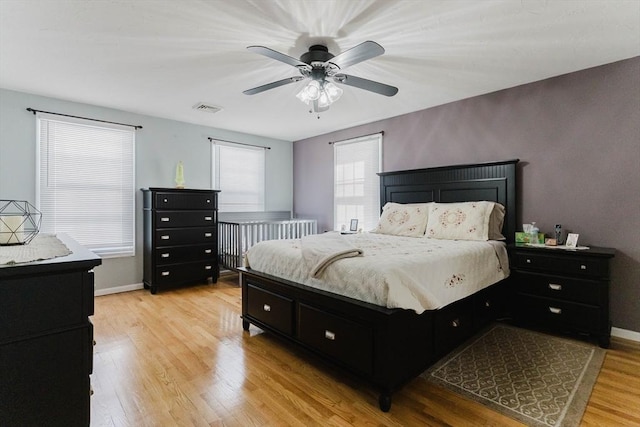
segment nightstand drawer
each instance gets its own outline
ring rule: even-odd
[[[530,294],[537,296],[559,299],[588,304],[599,305],[602,300],[603,289],[606,290],[607,284],[595,280],[577,279],[561,276],[549,275],[519,271],[514,275],[515,285],[518,292]]]
[[[265,290],[252,285],[248,285],[247,298],[248,302],[247,309],[247,314],[264,323],[286,334],[292,334],[293,328],[293,301],[290,299]]]
[[[209,227],[213,225],[215,219],[213,210],[209,211],[186,211],[156,211],[155,214],[156,228],[191,227]]]
[[[326,312],[304,304],[299,304],[299,340],[324,354],[334,357],[342,363],[356,370],[369,374],[373,371],[372,361],[373,333],[371,328],[335,315]]]
[[[551,327],[555,330],[562,331],[566,329],[572,329],[585,332],[599,332],[602,312],[599,307],[583,304],[574,303],[547,298],[543,298],[520,294],[515,297],[519,300],[518,305],[518,311],[514,314],[516,318],[522,322],[537,326]]]
[[[582,257],[573,253],[569,255],[565,253],[555,252],[551,249],[547,249],[551,252],[547,254],[528,252],[516,252],[513,257],[513,265],[516,269],[537,270],[552,273],[597,277],[608,277],[609,273],[609,260],[605,258],[589,257]]]

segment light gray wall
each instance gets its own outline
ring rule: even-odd
[[[389,171],[519,158],[519,223],[536,221],[542,232],[551,232],[556,222],[580,235],[580,244],[617,248],[611,286],[611,316],[615,327],[640,332],[640,57],[489,94],[305,140],[294,142],[294,211],[298,216],[319,218],[319,230],[332,228],[333,184],[332,146],[327,143],[384,130],[383,155],[383,171]]]
[[[144,126],[136,132],[136,188],[157,187],[174,187],[176,163],[180,160],[184,162],[185,179],[187,188],[211,189],[211,145],[206,137],[211,137],[252,144],[270,146],[271,150],[266,150],[266,210],[292,211],[292,142],[277,140],[136,114],[111,109],[0,89],[0,199],[11,199],[26,200],[35,205],[36,175],[36,132],[34,115],[25,110],[29,107],[36,109]],[[136,191],[136,257],[104,259],[102,265],[95,270],[96,290],[142,283],[142,200],[140,191]]]

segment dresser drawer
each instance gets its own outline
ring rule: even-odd
[[[373,333],[371,328],[354,322],[339,316],[333,315],[304,304],[299,304],[298,332],[300,341],[321,352],[337,359],[346,365],[363,373],[371,374],[373,370],[372,354],[373,350]]]
[[[518,305],[518,311],[514,314],[517,319],[523,322],[537,326],[543,326],[552,328],[559,331],[571,329],[586,332],[600,332],[600,325],[602,312],[600,308],[593,306],[552,299],[519,294],[515,297],[519,300]]]
[[[211,262],[215,262],[215,245],[213,243],[206,245],[193,245],[169,247],[162,247],[155,250],[155,255],[156,263],[158,266],[162,265],[203,260],[208,260]]]
[[[205,244],[210,243],[215,244],[217,241],[217,231],[215,227],[194,227],[190,228],[164,229],[155,231],[156,241],[156,247],[190,244]]]
[[[549,275],[518,271],[514,276],[518,292],[530,294],[537,296],[559,299],[568,300],[575,302],[595,305],[599,305],[603,299],[603,289],[606,290],[607,284],[596,280],[580,279],[576,279],[563,276]]]
[[[609,260],[605,258],[589,257],[582,257],[578,255],[569,255],[557,253],[551,253],[547,254],[528,252],[515,252],[513,259],[513,265],[516,269],[537,270],[552,273],[571,275],[599,277],[608,277],[609,273]],[[550,249],[547,251],[554,251]]]
[[[26,335],[37,334],[52,330],[85,325],[87,321],[88,300],[92,300],[93,283],[88,283],[87,272],[76,272],[51,274],[26,277],[18,277],[4,280],[0,280],[0,343],[13,340]]]
[[[0,426],[89,426],[89,367],[86,353],[87,349],[88,326],[19,341],[5,345],[0,345],[0,367],[2,374],[0,388]]]
[[[293,331],[293,322],[294,304],[292,300],[249,284],[247,288],[247,314],[260,321],[286,334],[291,335]]]
[[[179,264],[173,264],[156,267],[156,275],[154,283],[158,285],[169,284],[194,282],[199,280],[203,280],[209,277],[217,277],[217,267],[216,260],[212,260],[208,261],[204,261]]]
[[[153,209],[192,209],[190,210],[207,209],[212,210],[216,208],[216,204],[215,193],[201,193],[159,192],[155,194]]]
[[[155,211],[155,221],[156,228],[192,227],[211,227],[214,223],[215,218],[213,210],[207,211],[186,211]]]

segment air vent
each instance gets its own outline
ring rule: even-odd
[[[213,114],[218,112],[222,110],[222,108],[220,107],[215,106],[203,103],[199,103],[195,105],[194,104],[193,109]]]

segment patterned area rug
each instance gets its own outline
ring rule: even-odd
[[[588,343],[565,339],[501,324],[494,326],[447,356],[422,375],[429,380],[492,408],[497,411],[531,426],[578,426],[607,351]]]

